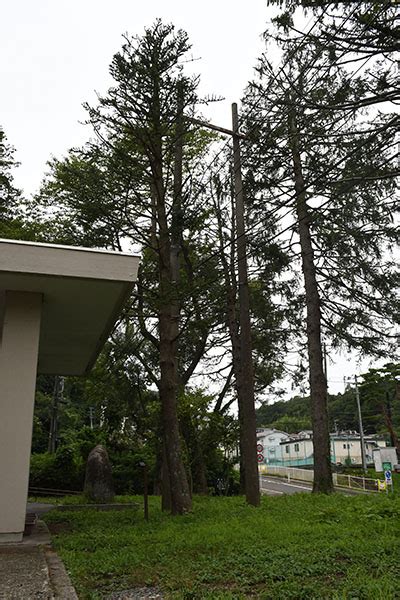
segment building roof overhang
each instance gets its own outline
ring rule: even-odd
[[[42,294],[43,300],[39,349],[38,372],[43,374],[74,375],[87,374],[112,330],[123,306],[131,292],[137,277],[139,257],[133,254],[101,250],[0,239],[0,297],[8,291],[34,292]],[[3,319],[0,309],[0,336]]]

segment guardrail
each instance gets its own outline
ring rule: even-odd
[[[287,478],[288,482],[291,480],[297,480],[312,483],[314,479],[314,471],[312,470],[293,467],[274,466],[266,465],[260,465],[259,470],[260,474]],[[378,492],[378,480],[370,478],[354,476],[345,474],[333,473],[333,482],[335,487],[342,487],[350,489],[372,492]]]

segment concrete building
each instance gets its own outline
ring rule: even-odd
[[[263,447],[261,454],[263,457],[263,464],[268,464],[272,465],[281,463],[282,459],[282,448],[280,444],[283,441],[289,438],[289,434],[275,429],[261,428],[256,430],[257,440],[258,445]]]
[[[309,466],[313,466],[314,462],[312,433],[310,430],[296,434],[290,435],[289,438],[280,442],[282,459],[278,466],[296,467]],[[343,432],[336,434],[330,434],[331,460],[332,464],[341,465],[362,465],[360,436],[355,432]],[[379,447],[385,447],[386,443],[382,437],[376,436],[365,436],[365,444],[367,464],[373,465],[373,450]]]
[[[332,463],[344,465],[362,465],[362,457],[360,437],[358,433],[354,432],[347,433],[331,434],[331,447]],[[377,436],[364,436],[366,459],[367,465],[372,465],[374,461],[373,458],[373,450],[379,447],[385,447],[386,443],[384,439]]]
[[[83,375],[89,372],[95,361],[136,281],[139,258],[130,254],[8,240],[0,240],[0,487],[0,542],[21,541],[24,529],[28,485],[36,373],[59,375]]]
[[[313,465],[313,446],[312,433],[310,436],[309,432],[303,432],[305,433],[289,436],[291,437],[281,443],[282,449],[282,464],[279,466],[287,466],[300,467]]]

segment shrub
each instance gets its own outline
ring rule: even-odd
[[[76,454],[71,447],[62,447],[54,454],[45,453],[39,454],[34,454],[31,456],[30,475],[30,479],[29,483],[30,487],[38,487],[76,491],[81,491],[83,487],[84,475],[84,463]]]

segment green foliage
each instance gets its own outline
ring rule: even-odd
[[[29,486],[35,487],[64,490],[81,491],[83,486],[85,467],[83,460],[75,453],[73,448],[64,447],[59,449],[55,454],[44,453],[42,454],[34,454],[31,457],[30,474]]]
[[[397,397],[399,386],[396,382],[395,375],[398,371],[398,365],[389,364],[382,369],[372,369],[366,374],[362,376],[360,391],[364,429],[367,434],[388,434],[384,408],[389,404],[395,429],[400,427],[400,403]],[[310,398],[296,396],[287,401],[279,401],[272,404],[263,403],[256,411],[257,427],[272,427],[291,433],[310,428]],[[331,432],[335,431],[336,427],[340,430],[358,430],[359,426],[355,390],[350,384],[343,393],[328,395],[328,403],[329,425]]]
[[[15,168],[19,166],[14,157],[15,149],[7,142],[7,138],[2,127],[0,125],[0,238],[9,239],[44,241],[45,238],[49,239],[52,227],[48,224],[44,227],[36,211],[31,215],[29,208],[29,203],[23,198],[19,189],[15,187],[13,175]]]
[[[270,404],[264,403],[256,410],[257,426],[260,427],[268,427],[284,418],[291,418],[296,419],[299,421],[309,417],[310,411],[310,401],[308,397],[307,398],[296,396],[287,401],[280,401]]]
[[[166,598],[178,600],[190,599],[242,599],[250,597],[261,600],[290,600],[362,598],[394,599],[400,595],[400,581],[395,575],[400,549],[400,499],[383,496],[330,496],[298,494],[292,496],[263,498],[260,510],[245,505],[243,498],[194,498],[195,512],[184,516],[178,520],[161,513],[158,499],[150,498],[150,522],[144,522],[141,511],[107,512],[85,511],[65,513],[52,512],[46,515],[46,521],[56,532],[54,543],[73,579],[81,599],[96,600],[119,590],[143,586],[160,586]]]
[[[14,187],[12,170],[19,165],[15,162],[14,155],[14,148],[7,143],[7,139],[1,125],[0,127],[0,223],[8,219],[12,219],[16,203],[20,195],[20,191]]]
[[[400,428],[400,363],[388,363],[379,369],[372,368],[366,373],[361,375],[360,392],[360,397],[365,425],[367,429],[381,432],[386,432],[391,426],[395,430]]]
[[[279,430],[289,433],[295,433],[300,431],[309,430],[311,429],[311,419],[308,417],[284,416],[272,423],[272,427]]]
[[[31,455],[30,478],[30,487],[78,491],[83,490],[87,455],[94,446],[102,441],[103,436],[99,435],[93,436],[91,442],[86,430],[85,435],[80,434],[80,444],[76,443],[71,446],[61,446],[55,454],[44,453]],[[116,492],[125,494],[132,493],[143,493],[143,470],[138,464],[144,460],[149,466],[149,485],[151,491],[154,479],[154,456],[144,449],[140,450],[115,448],[110,445],[108,450],[113,472],[113,478]]]
[[[288,10],[275,21],[276,29],[270,28],[264,33],[266,44],[282,50],[282,64],[275,69],[268,60],[269,47],[260,59],[255,80],[249,84],[244,101],[250,107],[247,128],[253,138],[246,160],[248,195],[252,197],[253,221],[257,215],[261,224],[256,233],[262,235],[270,213],[277,231],[290,229],[289,216],[294,206],[293,172],[288,114],[295,115],[305,192],[321,310],[322,333],[336,347],[343,345],[370,354],[391,356],[396,343],[393,328],[398,321],[397,274],[393,249],[398,242],[399,234],[395,216],[398,187],[397,178],[398,172],[395,136],[399,122],[398,114],[374,110],[368,113],[364,106],[398,98],[399,93],[390,52],[398,47],[395,10],[388,2],[382,9],[376,1],[352,7],[341,3],[342,12],[317,10],[312,35],[300,36],[297,23],[292,27],[293,8],[302,2],[282,2],[278,4]],[[281,236],[281,245],[295,270],[301,268],[297,226],[294,218],[291,232]],[[288,304],[295,295],[299,302],[297,314],[304,315],[304,289],[288,287]],[[304,320],[296,327],[293,317],[286,315],[293,339],[305,335]],[[374,60],[359,74],[359,62],[351,63],[357,50],[359,61],[367,55]],[[388,79],[385,91],[377,89],[377,80],[383,89],[382,77]],[[283,206],[289,209],[281,219],[279,209]],[[342,61],[334,58],[335,49]],[[383,52],[387,44],[389,56]],[[373,20],[373,27],[364,27]]]

